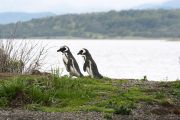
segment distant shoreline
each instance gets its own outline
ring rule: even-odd
[[[43,39],[41,40],[48,39],[46,40],[50,39],[48,40],[53,39],[57,39],[61,40],[65,39],[70,40],[158,40],[173,41],[180,41],[180,38],[153,38],[139,37],[123,37],[109,38],[85,38],[71,37],[30,37],[28,38],[13,38],[16,39],[22,39],[26,40],[31,39],[39,39],[39,40]],[[1,39],[13,39],[11,38],[0,38]]]

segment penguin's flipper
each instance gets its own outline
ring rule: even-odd
[[[71,59],[69,59],[67,64],[67,68],[69,72],[70,71],[70,67],[73,66],[73,62],[72,64],[73,60]]]
[[[86,67],[88,66],[88,62],[86,61],[83,66],[84,73],[85,71],[86,73]]]
[[[67,66],[69,66],[67,62],[67,65],[66,62],[63,60],[65,66],[67,71],[70,72],[70,67]]]

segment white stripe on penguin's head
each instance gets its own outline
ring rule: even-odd
[[[69,49],[67,46],[64,46],[65,50],[66,53]]]
[[[86,53],[86,49],[83,48],[82,51],[83,51],[82,54],[84,55]]]

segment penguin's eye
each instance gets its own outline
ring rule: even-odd
[[[81,51],[79,52],[83,54],[83,50],[79,50]]]
[[[64,51],[68,51],[68,48],[66,47],[64,47]]]

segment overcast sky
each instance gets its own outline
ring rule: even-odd
[[[68,13],[76,13],[95,12],[103,11],[114,10],[131,9],[144,4],[161,4],[171,0],[0,0],[0,12],[43,12],[53,12],[57,14]]]

